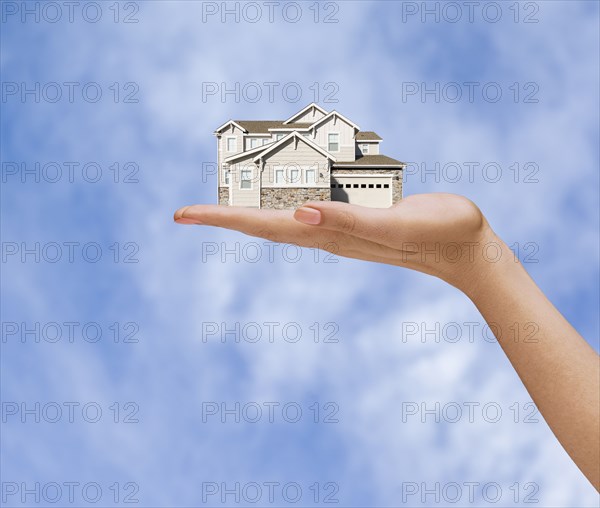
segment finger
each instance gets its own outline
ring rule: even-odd
[[[403,228],[403,222],[397,206],[389,208],[371,208],[340,202],[308,202],[294,212],[294,219],[315,229],[326,229],[339,232],[398,249]]]
[[[264,238],[273,242],[294,244],[302,247],[317,248],[342,256],[365,259],[382,262],[397,258],[399,253],[394,249],[379,244],[337,231],[326,229],[316,229],[293,219],[293,210],[270,210],[221,206],[217,205],[194,205],[181,208],[175,213],[174,220],[182,224],[195,224],[217,226],[242,232],[251,236]],[[374,255],[378,259],[371,259]]]
[[[193,205],[181,209],[176,212],[174,218],[176,222],[184,224],[194,224],[215,226],[235,230],[252,236],[264,238],[275,242],[294,243],[301,241],[306,242],[316,237],[314,230],[294,220],[292,216],[293,210],[258,209],[239,207],[232,207],[216,205]],[[328,234],[333,237],[333,232]]]

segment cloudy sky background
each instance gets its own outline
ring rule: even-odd
[[[299,483],[303,495],[300,506],[319,505],[335,483],[340,506],[446,506],[449,500],[402,496],[410,483],[429,489],[456,481],[464,492],[454,506],[493,506],[483,496],[481,485],[497,482],[502,490],[501,506],[523,506],[529,493],[539,506],[597,506],[598,495],[561,448],[539,414],[526,422],[530,399],[499,347],[483,339],[481,316],[460,292],[433,278],[392,267],[341,259],[334,264],[306,249],[295,263],[278,247],[271,262],[264,242],[229,231],[174,226],[171,213],[182,204],[216,202],[216,180],[202,171],[202,164],[216,161],[214,129],[229,119],[285,119],[315,99],[311,86],[318,82],[320,104],[383,136],[382,153],[433,170],[436,163],[495,162],[503,169],[499,182],[485,181],[480,169],[451,183],[420,172],[406,176],[405,195],[438,191],[462,193],[476,202],[506,243],[539,248],[525,268],[578,331],[598,350],[598,177],[598,6],[596,2],[540,2],[520,5],[518,24],[510,3],[501,3],[501,21],[492,24],[495,11],[475,7],[473,24],[463,3],[461,18],[454,24],[455,11],[440,11],[440,21],[406,11],[420,3],[338,1],[333,23],[314,22],[314,2],[301,3],[302,20],[286,23],[279,5],[270,24],[266,5],[257,24],[212,15],[203,23],[202,1],[138,2],[137,23],[115,23],[113,2],[102,2],[102,20],[88,24],[76,8],[73,24],[64,16],[55,24],[14,15],[2,19],[2,79],[3,83],[96,82],[104,93],[99,103],[64,99],[56,103],[2,97],[2,163],[97,162],[104,170],[98,184],[64,177],[56,183],[25,181],[2,166],[2,241],[31,247],[37,242],[96,242],[104,248],[100,262],[87,264],[78,253],[74,262],[40,263],[10,255],[2,264],[2,323],[100,323],[104,336],[95,344],[80,339],[36,343],[30,334],[25,344],[2,328],[2,487],[97,482],[102,488],[101,506],[120,504],[134,481],[139,507],[244,506],[230,495],[224,504],[218,495],[203,504],[202,483]],[[203,341],[203,323],[215,323],[298,323],[304,335],[297,343],[262,338],[258,343]],[[277,409],[274,422],[221,422],[217,415],[202,421],[202,402],[299,404],[304,414],[299,423],[286,423]],[[299,83],[304,96],[294,104],[277,93],[271,103],[266,94],[257,103],[201,96],[204,83]],[[84,422],[78,409],[71,424],[65,414],[57,424],[6,414],[13,403],[97,403],[104,411],[99,423]],[[436,84],[479,82],[473,103],[465,97],[455,103],[401,94],[407,83]],[[466,414],[456,423],[403,415],[403,403],[479,405],[472,423]],[[463,336],[457,343],[404,333],[408,322],[427,329],[459,322]],[[258,263],[201,254],[211,247],[245,250],[254,241],[263,257]],[[113,322],[138,324],[137,344],[113,343],[110,327]],[[138,183],[114,183],[110,165],[139,164]],[[515,182],[509,165],[538,164],[537,183]],[[325,323],[337,324],[336,343],[314,343],[310,327],[316,322],[323,335]],[[115,241],[122,256],[129,241],[138,245],[137,263],[112,262]],[[481,85],[496,82],[504,94],[496,104],[482,99]],[[46,500],[16,495],[7,498],[7,506],[51,505]],[[486,422],[480,408],[490,402],[504,411],[498,423]],[[137,103],[122,103],[124,83],[138,84]],[[138,404],[137,423],[122,423],[128,401]],[[536,104],[523,102],[527,82],[539,87]],[[337,83],[336,103],[324,103],[325,83]],[[337,423],[322,422],[331,407],[338,407]],[[467,338],[469,322],[478,322],[473,343]],[[472,503],[464,483],[478,483]],[[277,488],[274,506],[289,506]],[[112,83],[121,88],[119,103],[113,101]],[[317,402],[321,410],[318,424],[310,407]],[[121,2],[119,20],[133,9]],[[521,89],[519,102],[513,101],[513,83]],[[334,8],[319,5],[320,20]],[[119,423],[113,422],[115,401],[120,407]],[[87,506],[76,487],[76,506]],[[258,506],[270,505],[265,488]],[[319,482],[319,503],[313,499],[315,482]]]

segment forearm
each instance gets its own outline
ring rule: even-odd
[[[502,246],[502,257],[497,263],[483,261],[475,271],[481,275],[467,284],[464,290],[482,314],[487,323],[498,330],[497,339],[544,418],[564,448],[597,490],[600,483],[600,429],[600,365],[598,355],[567,321],[544,295],[504,243],[497,238],[493,240]],[[526,327],[535,333],[523,333]]]

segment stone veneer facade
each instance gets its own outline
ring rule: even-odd
[[[392,203],[395,204],[399,202],[402,198],[402,169],[387,169],[349,168],[333,168],[331,171],[332,180],[337,174],[381,174],[392,175]]]
[[[226,187],[219,187],[219,191],[218,202],[219,205],[228,205],[229,203],[229,189]]]
[[[298,207],[308,201],[331,201],[331,188],[287,188],[265,187],[261,189],[261,208],[284,209],[289,209]]]

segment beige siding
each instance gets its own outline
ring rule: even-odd
[[[230,203],[233,206],[260,207],[260,177],[258,169],[250,156],[241,160],[236,161],[236,163],[231,165]],[[252,168],[252,189],[241,189],[241,170],[246,167]]]
[[[262,185],[265,187],[271,187],[275,186],[275,181],[274,168],[277,166],[297,166],[301,168],[311,167],[316,169],[316,187],[329,187],[330,183],[329,176],[329,159],[317,151],[299,138],[296,145],[296,141],[292,138],[279,148],[267,155],[262,175]],[[303,183],[299,183],[297,187],[308,187]],[[318,176],[322,173],[323,177]]]
[[[337,132],[339,135],[339,152],[330,152],[339,161],[355,161],[355,149],[354,128],[338,117],[336,118],[332,117],[318,126],[309,139],[328,152],[328,134]]]

